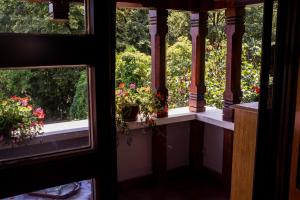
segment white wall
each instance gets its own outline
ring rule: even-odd
[[[172,169],[188,165],[189,163],[189,147],[190,123],[188,122],[183,122],[185,123],[180,123],[169,125],[167,128],[167,134],[168,132],[167,139],[168,148],[167,151],[167,169]]]
[[[121,181],[152,174],[152,146],[151,131],[145,132],[146,128],[132,131],[132,141],[130,146],[126,143],[127,138],[123,135],[119,135],[118,156],[118,179]],[[167,142],[168,146],[167,153],[167,169],[172,169],[188,165],[189,161],[189,144],[190,122],[183,122],[181,123],[171,124],[167,126]],[[223,129],[218,127],[206,124],[205,128],[204,143],[204,165],[209,168],[217,172],[221,173],[222,169]]]
[[[137,177],[141,177],[152,173],[152,147],[151,149],[152,143],[151,132],[146,132],[145,129],[139,129],[131,132],[132,137],[132,141],[130,147],[127,143],[127,136],[121,135],[119,133],[118,137],[119,141],[117,152],[118,172],[118,180],[121,181]]]
[[[223,150],[223,128],[217,127],[213,125],[207,124],[205,124],[204,144],[203,149],[203,165],[208,168],[211,169],[216,172],[221,173],[222,173]]]

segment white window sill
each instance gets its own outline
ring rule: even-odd
[[[195,112],[190,112],[188,107],[177,108],[169,110],[168,117],[156,119],[156,125],[163,125],[182,122],[194,120],[196,120],[230,130],[234,131],[234,123],[232,122],[224,121],[223,118],[223,114],[222,110],[212,107],[210,107],[206,106],[206,110],[205,112],[193,113]],[[131,129],[138,129],[147,127],[148,126],[144,123],[137,121],[135,122],[129,122],[128,124],[128,128]]]
[[[188,107],[178,108],[169,110],[169,113],[168,117],[156,119],[156,125],[164,125],[195,120],[196,120],[213,125],[224,128],[225,129],[234,130],[234,123],[222,120],[222,110],[212,107],[206,107],[206,112],[195,113],[189,111]],[[43,128],[43,134],[33,139],[29,144],[36,144],[48,142],[52,142],[77,138],[84,137],[88,137],[89,124],[88,120],[80,120],[76,121],[63,122],[50,124],[45,124]],[[145,128],[149,126],[143,122],[137,121],[135,122],[129,122],[127,127],[131,130]]]
[[[89,127],[89,124],[87,119],[85,120],[81,120],[75,121],[77,120],[72,121],[64,122],[49,124],[45,124],[42,131],[44,132],[43,136],[48,135],[60,134],[72,132],[77,132],[88,131]]]
[[[73,121],[49,124],[44,125],[43,130],[43,134],[29,141],[29,143],[18,145],[6,144],[0,144],[0,166],[1,164],[1,158],[4,161],[21,157],[23,158],[32,155],[41,155],[46,154],[50,152],[58,152],[66,150],[87,147],[90,145],[89,123],[88,120],[79,120],[77,121]],[[196,120],[200,121],[230,130],[234,130],[234,123],[225,121],[221,118],[223,117],[222,110],[215,108],[211,107],[207,107],[205,112],[198,113],[194,113],[189,111],[188,107],[181,108],[171,109],[168,117],[156,119],[156,125],[164,125],[176,123],[185,122]],[[129,130],[145,128],[149,126],[144,123],[136,121],[137,122],[129,122]],[[39,151],[40,146],[37,148],[37,152],[33,153],[33,152],[27,153],[22,151],[28,148],[25,146],[30,146],[31,150],[35,151],[35,145],[43,145],[43,148],[47,148],[42,152]],[[73,144],[75,141],[80,143],[77,143]],[[26,148],[22,150],[23,146]],[[17,150],[19,153],[15,154]],[[14,151],[11,150],[14,148]],[[12,153],[12,156],[9,155]],[[52,148],[50,150],[48,148]]]

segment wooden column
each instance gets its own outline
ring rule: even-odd
[[[241,89],[241,61],[242,43],[242,39],[244,31],[244,19],[245,11],[244,7],[236,7],[232,8],[227,8],[225,12],[226,18],[226,23],[225,30],[227,38],[227,46],[226,69],[226,86],[224,94],[224,98],[223,119],[227,121],[234,121],[234,112],[232,108],[230,108],[231,105],[240,103],[241,98],[242,94]]]
[[[166,87],[166,43],[165,38],[168,31],[167,23],[168,11],[164,9],[159,9],[155,10],[149,10],[149,15],[151,42],[151,50],[152,66],[151,70],[152,78],[152,89],[161,100],[161,104],[164,109],[160,112],[156,113],[158,118],[162,117],[166,117],[168,114],[168,108],[167,103],[168,91]],[[152,164],[153,174],[156,181],[161,184],[165,182],[166,178],[167,164],[167,126],[158,126],[152,130]]]
[[[233,7],[225,9],[226,21],[225,30],[227,38],[227,46],[226,69],[226,84],[224,96],[223,119],[227,121],[234,121],[234,111],[231,107],[232,105],[240,103],[241,98],[242,94],[241,89],[241,64],[242,42],[242,38],[245,30],[244,25],[244,19],[245,11],[244,7]],[[233,142],[233,131],[224,129],[223,152],[223,157],[222,178],[228,192],[228,196],[230,195],[231,179],[232,162]]]
[[[49,3],[49,12],[51,16],[54,20],[69,20],[69,5],[69,1],[56,1],[58,0],[50,2]]]
[[[167,23],[168,11],[164,9],[159,9],[155,10],[149,10],[150,31],[151,39],[151,50],[152,66],[151,70],[152,78],[152,88],[155,93],[159,96],[161,100],[161,104],[164,109],[161,112],[157,113],[159,119],[161,117],[166,117],[168,114],[168,108],[167,103],[168,91],[166,87],[166,43],[165,38],[168,31]]]
[[[191,85],[189,89],[190,90],[189,99],[189,110],[193,112],[201,112],[205,111],[205,100],[204,95],[206,90],[205,85],[205,39],[208,32],[207,26],[207,22],[208,16],[207,11],[202,11],[200,12],[193,12],[191,15],[191,29],[190,31],[192,39],[192,70]]]

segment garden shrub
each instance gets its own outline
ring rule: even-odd
[[[88,118],[88,90],[87,75],[86,71],[82,71],[80,75],[80,77],[76,85],[76,92],[71,105],[70,110],[70,118],[73,119],[77,119],[79,120]]]
[[[115,73],[116,81],[116,85],[117,87],[119,83],[123,82],[127,85],[132,84],[130,83],[135,83],[137,87],[148,86],[150,85],[150,78],[151,60],[151,56],[145,54],[140,52],[134,48],[132,47],[127,47],[125,51],[120,53],[116,55],[116,68]]]

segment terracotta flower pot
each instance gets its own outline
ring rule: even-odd
[[[125,106],[124,106],[122,110],[122,114],[123,120],[127,122],[136,121],[137,119],[137,118],[139,111],[139,105],[127,105]]]

